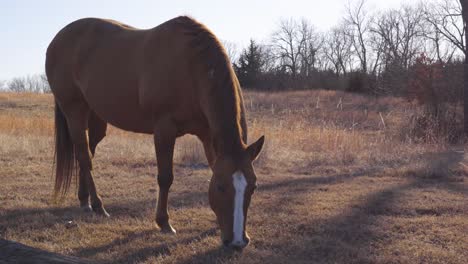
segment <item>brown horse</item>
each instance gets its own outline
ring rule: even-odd
[[[169,189],[173,181],[173,155],[176,138],[186,134],[194,134],[202,141],[208,162],[213,172],[209,187],[209,202],[217,218],[223,243],[228,246],[243,248],[249,241],[245,228],[248,207],[256,185],[256,177],[252,164],[260,152],[264,142],[264,136],[247,147],[247,131],[245,113],[240,86],[224,49],[213,33],[194,19],[183,16],[172,19],[152,29],[140,30],[115,21],[92,18],[78,20],[68,25],[57,34],[47,49],[46,72],[55,100],[56,152],[55,156],[56,170],[55,194],[66,193],[74,176],[79,167],[78,196],[81,205],[84,209],[108,216],[94,183],[92,173],[92,160],[97,144],[106,136],[107,122],[124,130],[154,135],[155,148],[157,160],[159,193],[156,216],[156,222],[163,232],[176,233],[170,224],[167,206]]]

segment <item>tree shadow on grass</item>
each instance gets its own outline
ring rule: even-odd
[[[369,170],[364,170],[353,173],[322,176],[312,176],[296,177],[296,178],[270,182],[265,184],[261,184],[258,188],[259,194],[274,193],[274,201],[270,201],[269,203],[264,205],[266,211],[273,212],[277,212],[278,208],[288,207],[298,201],[303,194],[310,193],[316,191],[327,191],[329,186],[348,182],[361,177],[376,175],[381,170],[375,169],[367,169]]]
[[[285,243],[278,239],[278,244],[272,243],[273,250],[287,251],[291,257],[289,261],[352,263],[368,263],[375,262],[374,242],[385,240],[386,236],[378,221],[379,216],[401,214],[393,209],[399,198],[403,193],[415,188],[422,188],[430,186],[441,188],[466,195],[467,191],[455,179],[443,175],[427,177],[423,168],[420,172],[415,172],[405,184],[394,185],[371,194],[364,198],[364,202],[349,209],[341,215],[322,221],[293,225],[288,227],[301,243]],[[268,215],[268,210],[281,210],[284,206],[278,205],[280,201],[292,204],[305,193],[320,190],[319,186],[343,183],[361,176],[371,176],[379,171],[370,170],[348,174],[316,177],[312,176],[296,178],[291,180],[275,181],[261,185],[258,190],[266,194],[274,194],[264,210]],[[6,228],[21,229],[28,225],[25,221],[36,221],[28,224],[38,229],[52,228],[58,220],[62,220],[68,216],[79,216],[83,214],[79,208],[71,207],[59,207],[55,208],[22,208],[3,211],[0,215],[0,226],[11,225]],[[106,263],[123,263],[144,261],[154,256],[171,254],[170,249],[179,244],[188,244],[195,243],[204,238],[215,235],[217,229],[211,229],[199,235],[182,240],[139,248],[134,250],[117,259],[110,260]],[[77,250],[76,255],[84,257],[92,257],[98,254],[123,248],[137,240],[154,237],[155,230],[148,230],[137,233],[133,233],[104,245]],[[131,216],[140,217],[142,208],[154,208],[155,199],[135,200],[106,205],[113,217],[126,217]],[[208,261],[223,261],[231,259],[234,255],[220,247],[193,256],[182,263],[202,263]],[[186,192],[173,195],[170,199],[177,202],[173,204],[175,208],[193,206],[199,204],[201,200],[206,200],[206,192]],[[456,163],[460,162],[463,158],[463,154],[459,155],[439,153],[426,156],[428,166],[440,155],[450,155],[440,165],[440,171],[448,171]],[[99,218],[82,218],[84,222],[103,221]],[[276,196],[282,190],[286,190],[287,196]],[[432,212],[421,211],[417,214],[427,214]],[[0,230],[0,236],[4,234],[5,230]]]
[[[372,248],[372,242],[379,240],[384,238],[384,232],[378,227],[377,218],[381,215],[389,215],[393,214],[391,207],[392,203],[397,196],[413,187],[415,182],[393,186],[371,194],[364,198],[365,203],[350,209],[350,212],[341,214],[339,216],[326,220],[298,226],[295,232],[299,235],[304,238],[304,247],[299,249],[299,256],[308,260],[319,262],[344,263],[374,263]],[[377,229],[383,233],[376,233]]]
[[[216,235],[216,229],[212,228],[198,235],[188,238],[169,243],[163,243],[158,245],[154,245],[141,248],[121,257],[103,262],[104,263],[135,263],[144,261],[151,257],[156,257],[160,255],[166,255],[171,254],[170,248],[179,245],[187,245],[204,239],[208,237]],[[120,247],[124,248],[133,243],[138,239],[153,238],[156,231],[152,230],[148,230],[137,233],[133,233],[122,239],[117,239],[108,244],[96,247],[90,247],[77,251],[77,255],[81,257],[90,257],[102,253],[118,249]]]
[[[192,256],[188,259],[182,261],[178,263],[183,264],[194,264],[215,263],[223,263],[227,261],[235,259],[235,258],[241,254],[243,254],[241,252],[226,248],[222,246],[220,246],[215,248]]]
[[[200,240],[205,237],[215,235],[216,229],[213,229],[191,238],[167,244],[163,244],[141,248],[134,251],[118,259],[114,259],[108,263],[122,263],[143,261],[154,256],[171,254],[170,248],[179,244],[189,244]],[[316,177],[306,177],[297,179],[294,181],[286,181],[269,183],[261,186],[260,189],[263,192],[270,192],[279,188],[283,188],[290,189],[296,187],[309,187],[313,185],[330,184],[340,183],[361,176],[368,175],[372,171],[359,172],[361,173]],[[154,234],[154,230],[149,230],[141,232],[130,234],[124,238],[115,240],[108,244],[90,248],[83,249],[76,252],[77,256],[89,258],[104,252],[113,251],[120,247],[124,247],[131,244],[135,241],[147,238],[151,239]],[[193,256],[189,259],[182,261],[182,263],[205,263],[208,261],[221,261],[231,259],[236,253],[221,247],[219,247]],[[174,208],[187,207],[202,203],[206,198],[206,192],[184,192],[176,195],[170,199]],[[131,214],[134,205],[127,203],[125,204],[116,204],[107,206],[110,212],[118,217]],[[303,188],[302,191],[307,191]]]
[[[294,191],[300,190],[307,191],[307,187],[312,187],[317,185],[330,184],[335,184],[340,183],[351,180],[355,178],[374,174],[378,172],[378,170],[373,169],[369,170],[365,170],[358,172],[353,173],[332,175],[322,176],[306,176],[298,178],[292,179],[288,179],[280,181],[275,181],[260,185],[258,188],[259,191],[271,191],[282,188],[286,188],[290,189],[292,187]]]
[[[438,165],[439,172],[448,172],[463,159],[463,154],[447,153],[443,152],[425,156],[426,166],[419,171],[406,178],[404,183],[391,186],[365,196],[362,203],[357,205],[348,207],[345,212],[333,218],[292,226],[289,231],[296,235],[296,239],[302,243],[286,243],[282,241],[273,244],[273,248],[280,248],[291,256],[290,261],[320,263],[377,263],[379,253],[375,244],[384,245],[389,236],[388,232],[380,221],[382,216],[391,216],[416,217],[420,215],[431,215],[438,216],[444,213],[433,210],[420,210],[416,208],[398,208],[399,200],[404,199],[405,194],[419,188],[436,188],[459,193],[465,196],[467,190],[458,184],[458,177],[447,174],[441,174],[427,175],[428,171],[427,166],[432,166],[435,159],[443,159]],[[294,204],[294,199],[300,198],[300,193],[292,192],[289,198],[289,203]],[[313,185],[309,182],[302,179],[299,185]]]
[[[0,238],[0,263],[51,263],[60,264],[71,263],[76,264],[93,263],[95,262],[85,259],[80,259],[75,257],[71,257],[58,254],[35,248],[27,246],[23,244],[11,241],[5,240]]]
[[[23,208],[7,209],[0,212],[0,237],[3,237],[7,229],[16,230],[20,230],[26,228],[30,228],[40,231],[45,229],[52,228],[58,223],[62,223],[65,225],[67,221],[74,220],[78,220],[84,223],[94,223],[108,220],[89,212],[85,212],[77,206],[65,206],[63,207],[57,206],[55,207],[31,208]],[[111,216],[110,220],[122,218],[142,218],[147,217],[146,211],[151,210],[155,210],[156,206],[156,194],[153,198],[141,200],[137,199],[123,200],[117,203],[113,202],[104,205]],[[181,193],[172,193],[170,199],[170,208],[178,209],[183,208],[189,208],[201,205],[207,205],[207,196],[205,192],[183,192]]]
[[[120,258],[103,262],[106,263],[127,263],[143,261],[153,256],[170,254],[170,248],[180,244],[190,244],[201,240],[207,237],[216,235],[216,227],[190,238],[179,240],[169,243],[164,243],[161,239],[160,231],[155,228],[139,232],[127,234],[124,238],[116,239],[110,243],[93,247],[88,247],[76,250],[73,255],[80,257],[91,258],[99,254],[112,251],[116,251],[120,248],[128,250],[135,241],[149,241],[153,240],[158,243],[143,248],[139,248]],[[105,218],[95,216],[89,212],[90,218],[83,217],[83,213],[79,208],[69,207],[61,208],[43,208],[17,209],[4,212],[0,217],[0,226],[6,227],[0,234],[3,238],[7,228],[16,230],[25,228],[30,229],[41,230],[54,227],[59,222],[65,223],[64,219],[73,219],[74,215],[80,218],[82,222],[88,223],[106,221]],[[147,201],[133,201],[130,203],[118,204],[112,204],[108,206],[109,210],[115,212],[114,217],[122,217],[125,215],[132,215],[132,210],[139,210],[130,208],[135,208],[137,204],[140,206],[145,203],[152,203]],[[148,245],[153,243],[144,243]]]
[[[4,237],[8,229],[14,230],[31,229],[39,231],[51,228],[56,228],[57,223],[63,223],[65,226],[68,220],[76,220],[85,225],[87,224],[103,222],[109,220],[91,213],[83,212],[78,206],[68,206],[67,207],[19,208],[6,210],[0,213],[0,237]],[[168,244],[162,243],[135,250],[124,256],[118,259],[114,259],[104,263],[125,263],[143,261],[152,256],[170,254],[169,248],[178,244],[189,244],[216,234],[216,229],[213,228],[191,238],[176,241]],[[98,254],[110,251],[114,251],[131,245],[134,241],[139,240],[160,238],[159,230],[152,228],[152,229],[140,232],[128,234],[125,238],[117,239],[107,244],[94,247],[89,247],[77,250],[74,255],[81,257],[91,258]],[[138,218],[147,218],[147,210],[155,210],[156,198],[140,200],[135,199],[123,201],[119,203],[112,203],[106,204],[106,209],[110,212],[111,216],[110,220],[129,217]],[[206,204],[207,197],[206,192],[180,192],[172,194],[170,207],[176,209],[193,207]]]

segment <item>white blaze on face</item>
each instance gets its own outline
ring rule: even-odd
[[[234,208],[233,234],[234,232],[233,244],[239,243],[243,243],[244,217],[244,213],[243,209],[244,205],[244,197],[245,191],[247,184],[245,177],[242,172],[236,171],[233,175],[233,184],[235,189]]]

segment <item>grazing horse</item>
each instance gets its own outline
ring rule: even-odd
[[[196,135],[203,144],[206,156],[213,173],[209,186],[209,203],[216,215],[223,243],[227,246],[239,248],[245,247],[249,241],[245,226],[248,207],[256,185],[256,177],[252,164],[260,152],[264,142],[264,136],[247,147],[247,130],[244,106],[239,83],[224,49],[213,33],[192,18],[180,16],[151,29],[141,30],[115,21],[93,18],[80,19],[68,25],[57,34],[48,47],[46,58],[46,73],[55,101],[55,161],[56,165],[55,194],[66,194],[73,178],[78,176],[78,197],[82,208],[107,216],[92,176],[92,161],[97,145],[106,136],[107,122],[124,130],[154,135],[155,150],[157,159],[159,194],[155,221],[163,232],[176,233],[170,223],[167,205],[169,189],[173,181],[173,155],[176,138],[186,134]]]

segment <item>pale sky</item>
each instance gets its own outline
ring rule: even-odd
[[[232,0],[228,1],[214,0],[198,0],[188,1],[168,0],[164,1],[152,0],[133,0],[129,1],[117,0],[83,0],[77,1],[55,0],[0,0],[0,80],[7,80],[14,77],[40,73],[44,72],[45,51],[48,45],[57,32],[67,24],[77,19],[85,17],[94,17],[111,18],[139,28],[151,28],[167,20],[180,15],[190,15],[206,25],[221,39],[235,43],[239,49],[243,48],[251,38],[261,41],[268,39],[281,18],[305,18],[309,20],[321,31],[325,31],[339,22],[344,12],[344,7],[348,0]],[[368,9],[384,9],[398,7],[403,3],[410,4],[418,0],[367,0]]]

